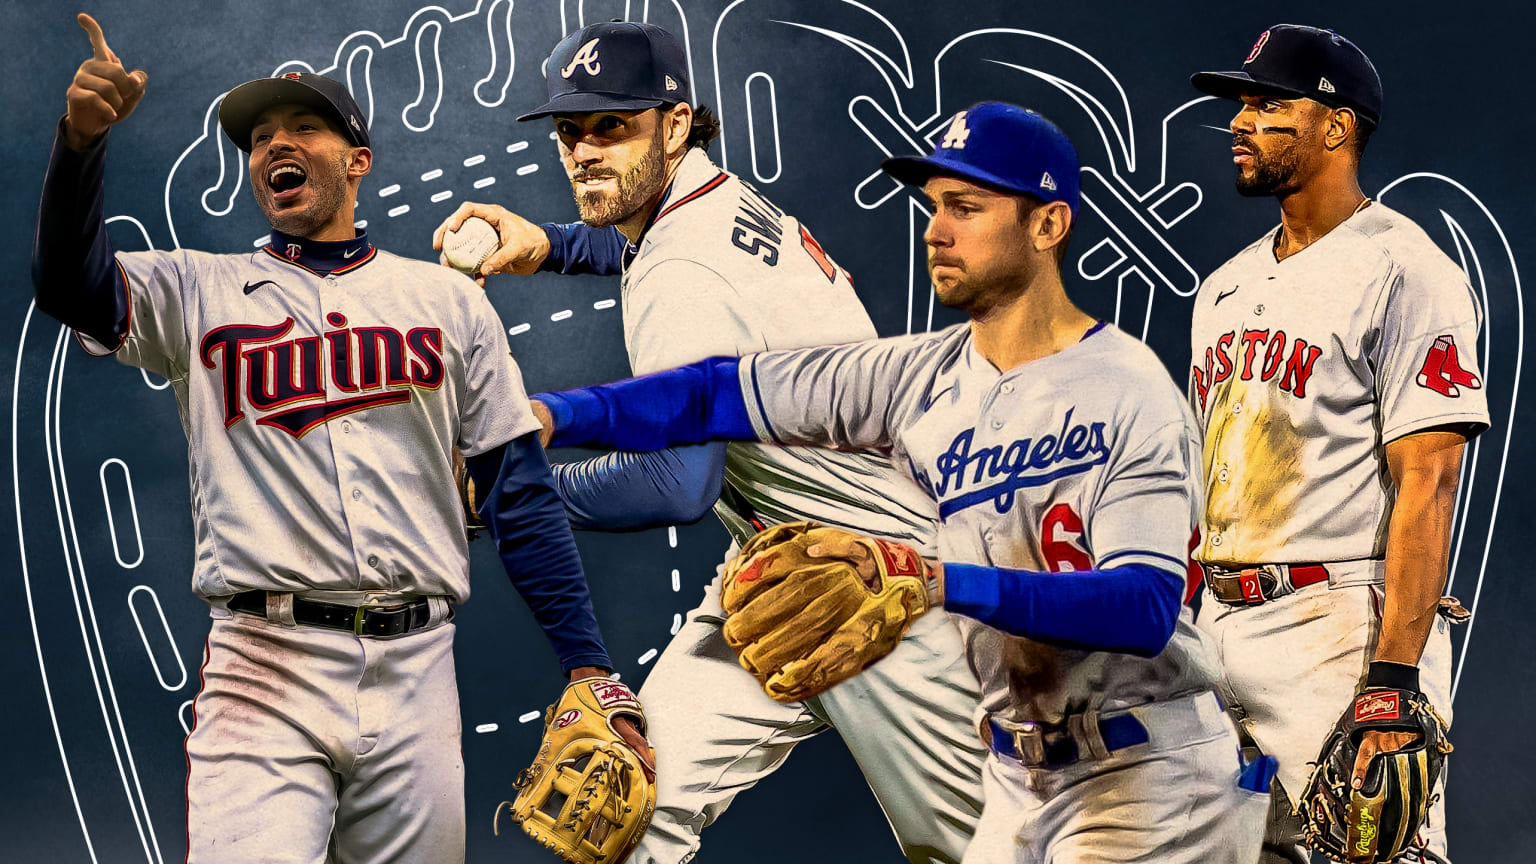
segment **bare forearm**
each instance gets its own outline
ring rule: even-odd
[[[1432,455],[1429,460],[1400,461],[1391,467],[1399,490],[1388,529],[1384,601],[1382,605],[1382,628],[1374,660],[1416,665],[1426,644],[1444,587],[1448,565],[1450,537],[1461,451],[1460,443]]]

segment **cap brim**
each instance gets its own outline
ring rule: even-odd
[[[1254,79],[1250,74],[1240,71],[1225,71],[1223,72],[1200,72],[1190,76],[1192,85],[1206,94],[1226,99],[1238,100],[1244,90],[1269,92],[1294,98],[1304,95],[1299,91]]]
[[[1019,189],[996,175],[965,165],[958,165],[929,157],[904,156],[885,159],[881,164],[882,170],[900,183],[920,187],[935,176],[952,177],[976,183],[1010,195],[1023,195],[1038,200],[1043,200],[1032,190]]]
[[[281,105],[297,104],[313,108],[336,122],[338,128],[344,128],[345,121],[324,94],[297,80],[279,77],[253,80],[238,86],[225,95],[219,107],[219,123],[225,133],[240,150],[248,152],[252,151],[251,133],[261,114],[268,109]]]
[[[526,121],[557,114],[589,113],[601,111],[623,111],[647,109],[672,104],[663,100],[652,98],[641,98],[587,91],[579,91],[559,95],[532,111],[516,117],[517,121]]]

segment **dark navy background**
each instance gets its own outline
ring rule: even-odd
[[[918,242],[924,214],[875,171],[883,148],[898,152],[970,103],[989,97],[1027,103],[1057,120],[1080,146],[1088,201],[1068,259],[1069,289],[1084,307],[1149,340],[1181,382],[1187,380],[1189,293],[1203,275],[1275,222],[1274,202],[1241,200],[1232,190],[1226,103],[1199,102],[1186,77],[1201,68],[1236,68],[1263,27],[1281,20],[1335,27],[1369,52],[1385,79],[1386,113],[1363,166],[1363,186],[1384,200],[1414,217],[1473,274],[1488,307],[1484,368],[1495,425],[1470,454],[1456,541],[1453,589],[1477,614],[1458,634],[1458,679],[1449,803],[1451,844],[1458,862],[1527,862],[1536,828],[1525,720],[1534,713],[1527,537],[1533,515],[1529,405],[1516,399],[1524,320],[1518,280],[1534,266],[1529,151],[1536,125],[1523,100],[1530,12],[1513,4],[1251,4],[818,2],[450,0],[431,8],[413,0],[172,4],[105,0],[92,8],[118,56],[150,74],[147,98],[111,138],[106,202],[117,247],[246,251],[268,230],[246,187],[242,155],[220,137],[210,109],[223,91],[247,79],[303,67],[347,77],[372,119],[376,163],[357,210],[377,244],[400,254],[429,257],[431,229],[461,200],[497,201],[538,220],[576,216],[545,123],[514,124],[513,115],[544,100],[539,63],[564,32],[606,17],[643,17],[687,35],[698,101],[718,108],[727,131],[713,155],[804,221],[855,282],[884,335],[952,323],[955,314],[930,308]],[[188,590],[192,550],[184,440],[170,393],[132,368],[90,359],[31,308],[27,267],[38,189],[70,76],[91,51],[68,6],[5,2],[0,77],[5,83],[3,296],[0,367],[11,372],[10,485],[1,544],[0,671],[9,685],[0,727],[6,734],[0,861],[167,861],[184,855],[182,710],[194,693],[207,610]],[[489,817],[535,749],[539,713],[561,685],[550,651],[483,541],[474,551],[474,599],[461,610],[458,655],[468,776],[469,860],[553,861],[518,835],[492,838]],[[838,739],[827,736],[803,746],[773,779],[742,797],[705,836],[702,862],[901,860],[880,813]],[[677,530],[579,538],[601,618],[624,680],[640,683],[678,615],[694,605],[727,540],[709,519]],[[496,277],[489,286],[531,391],[609,380],[626,374],[615,279]]]

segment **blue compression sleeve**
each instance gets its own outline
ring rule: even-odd
[[[710,441],[759,440],[750,422],[737,372],[739,357],[711,357],[693,364],[608,384],[533,396],[548,407],[556,424],[551,446],[576,446],[641,452]]]
[[[572,527],[579,530],[620,531],[691,523],[703,518],[720,494],[724,475],[726,445],[720,441],[701,445],[670,448],[650,453],[615,452],[573,463],[559,463],[554,466],[555,481]]]
[[[1064,647],[1131,654],[1146,657],[1157,656],[1171,637],[1180,612],[1185,577],[1163,569],[1141,564],[1083,572],[1051,573],[945,562],[944,567],[944,608],[1013,634]]]
[[[621,275],[623,256],[629,242],[616,227],[593,228],[581,222],[567,224],[547,223],[541,225],[550,242],[550,251],[538,269],[542,271],[552,271],[567,275]]]
[[[529,606],[552,645],[565,673],[583,665],[612,669],[596,618],[578,552],[537,433],[529,433],[491,450],[465,460],[477,489],[491,489],[478,511],[487,526],[512,583]]]
[[[62,118],[54,140],[40,203],[32,257],[32,278],[37,309],[110,348],[120,345],[127,331],[129,310],[126,284],[122,280],[104,222],[103,186],[106,134],[82,152],[71,151],[66,142]]]

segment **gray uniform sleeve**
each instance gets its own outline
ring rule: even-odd
[[[1385,442],[1439,425],[1470,424],[1480,433],[1490,422],[1477,349],[1482,312],[1463,273],[1448,260],[1443,263],[1433,261],[1403,266],[1389,285],[1378,319],[1377,338],[1372,355],[1376,373],[1381,440]]]
[[[115,258],[121,277],[126,280],[129,306],[128,327],[120,346],[104,345],[82,333],[78,334],[82,346],[92,355],[103,356],[114,353],[120,362],[149,371],[168,379],[184,378],[189,367],[190,339],[185,322],[185,286],[195,286],[198,280],[191,254],[183,250],[118,253]]]
[[[910,337],[895,337],[840,345],[756,354],[743,358],[738,369],[748,415],[759,437],[782,444],[810,444],[841,449],[890,448],[899,401],[898,388],[903,372],[921,344]]]
[[[1183,575],[1187,565],[1187,552],[1195,523],[1200,494],[1195,473],[1197,462],[1191,422],[1175,421],[1162,425],[1139,442],[1132,442],[1125,450],[1114,453],[1097,496],[1096,504],[1086,516],[1085,536],[1098,569],[1135,564],[1149,565]]]
[[[541,425],[533,415],[520,371],[512,355],[499,317],[483,292],[478,290],[470,310],[469,339],[464,348],[464,386],[460,398],[460,424],[457,446],[466,457],[477,455],[525,434],[539,429]]]
[[[750,305],[719,273],[701,264],[687,259],[669,259],[656,264],[630,282],[625,297],[625,332],[633,373],[639,375],[674,368],[714,356],[737,356],[766,348],[752,321]]]

